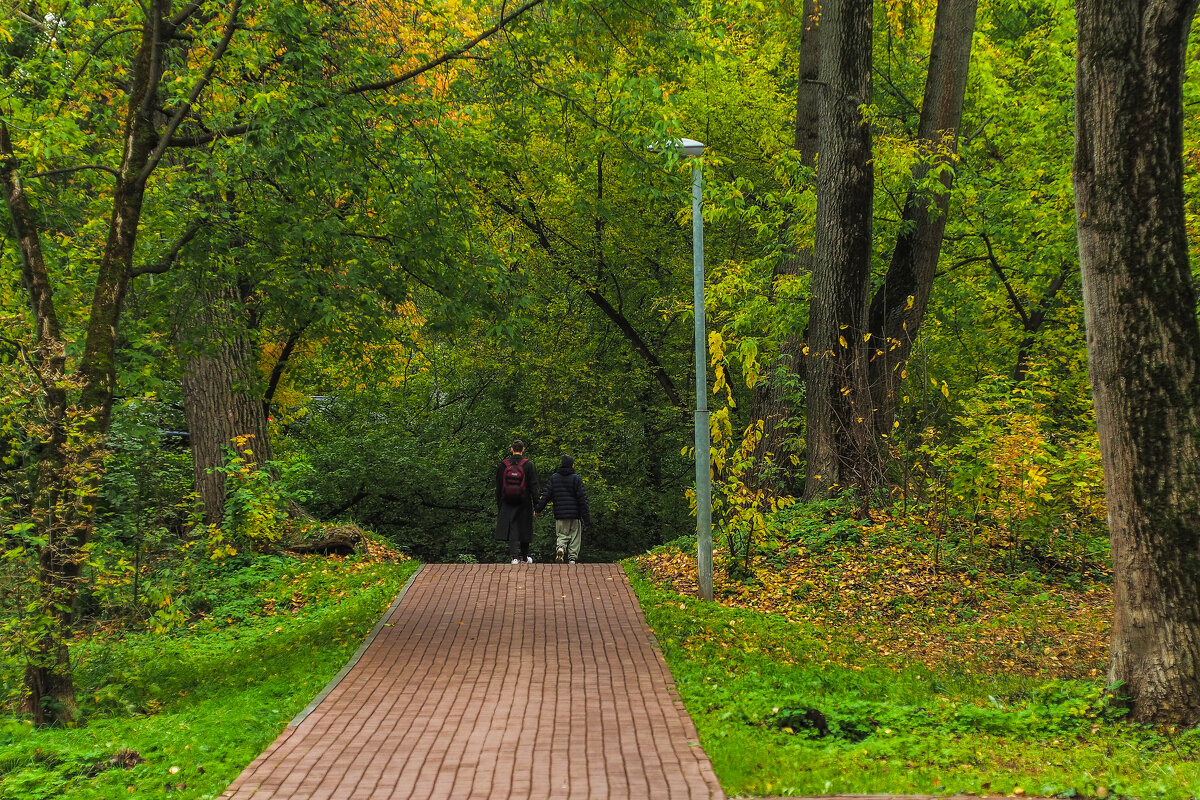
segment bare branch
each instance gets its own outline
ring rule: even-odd
[[[10,10],[18,17],[24,21],[34,26],[47,35],[52,35],[53,31],[42,21],[16,8]]]

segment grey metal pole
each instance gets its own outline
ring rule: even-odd
[[[694,160],[693,167],[692,198],[693,203],[693,243],[696,382],[695,438],[697,527],[698,541],[698,570],[700,594],[704,600],[713,601],[713,552],[711,506],[710,440],[709,414],[707,404],[706,351],[702,195],[702,172],[700,160]]]

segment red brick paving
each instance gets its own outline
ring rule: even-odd
[[[434,800],[526,798],[581,800],[725,798],[624,573],[616,564],[425,565],[360,659],[310,714],[290,727],[232,783],[222,797],[228,800]]]

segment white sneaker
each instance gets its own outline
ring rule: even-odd
[[[532,557],[527,557],[525,562],[531,564],[535,562],[534,561]]]
[[[574,560],[570,560],[568,563],[571,565],[575,565],[576,563],[576,561]]]
[[[512,558],[511,564],[515,565],[520,563],[519,559],[514,558],[513,560]]]

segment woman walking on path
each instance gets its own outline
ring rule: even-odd
[[[550,501],[554,504],[556,535],[556,563],[562,563],[567,558],[570,564],[575,564],[580,554],[582,537],[582,524],[585,520],[590,526],[591,520],[586,494],[581,477],[575,471],[573,457],[563,454],[559,468],[552,474],[534,512],[540,513]]]
[[[503,460],[497,468],[495,478],[495,497],[498,509],[498,519],[495,531],[495,539],[509,542],[509,552],[512,564],[534,562],[529,553],[533,532],[533,499],[539,495],[538,474],[534,463],[524,457],[525,444],[519,439],[512,443],[509,456]]]

